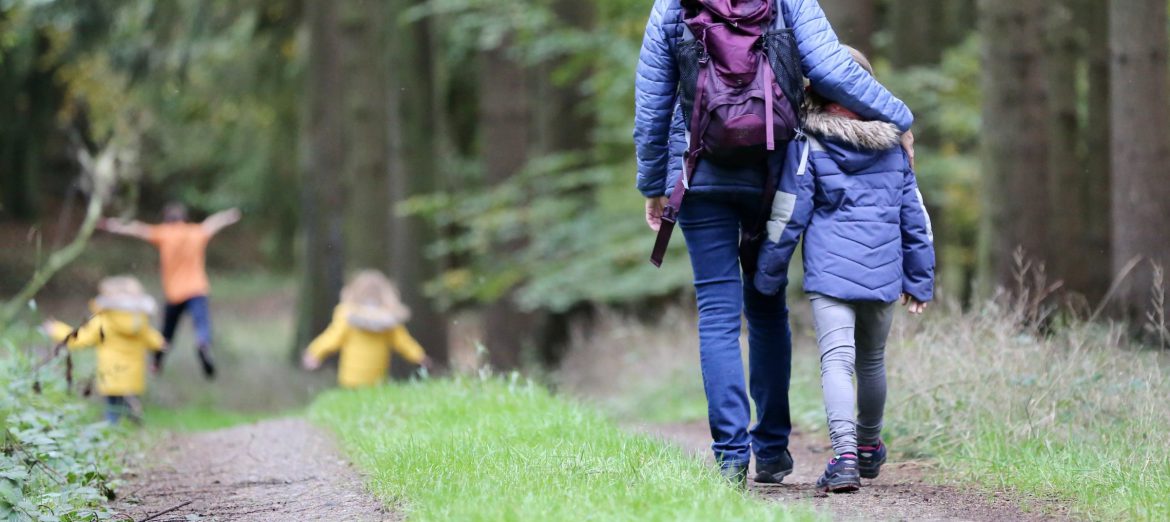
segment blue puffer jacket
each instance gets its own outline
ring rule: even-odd
[[[856,120],[829,114],[818,108],[810,108],[805,117],[806,138],[790,142],[771,218],[767,226],[768,238],[761,250],[754,285],[762,292],[771,296],[787,286],[787,270],[796,245],[804,235],[804,291],[849,301],[895,302],[903,292],[924,303],[933,299],[935,258],[931,225],[907,157],[899,143],[899,129],[888,123]]]
[[[683,11],[678,0],[655,0],[646,29],[637,70],[635,99],[636,111],[634,135],[638,163],[637,186],[645,197],[664,196],[675,185],[682,170],[682,157],[687,147],[681,109],[676,101],[679,75],[674,51],[683,36]],[[842,47],[816,0],[777,0],[782,9],[786,24],[793,29],[801,58],[803,72],[825,96],[838,102],[866,119],[891,122],[904,131],[911,127],[913,118],[909,109],[859,66]],[[722,169],[700,161],[691,186],[693,191],[761,191],[763,175],[754,169]]]

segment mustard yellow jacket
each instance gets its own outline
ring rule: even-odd
[[[66,339],[74,329],[59,321],[53,325],[49,333],[56,342],[65,342],[71,351],[94,346],[97,351],[97,365],[96,384],[98,393],[103,396],[134,396],[144,394],[146,387],[147,351],[161,351],[165,343],[160,333],[150,326],[150,317],[146,313],[114,310],[104,310],[99,312],[77,330],[77,334]]]
[[[403,325],[389,325],[377,330],[359,327],[351,323],[349,309],[345,304],[335,308],[333,319],[327,329],[310,344],[306,352],[319,361],[340,351],[338,380],[342,387],[353,388],[377,385],[384,381],[390,365],[392,350],[408,361],[418,364],[426,357],[424,351]]]

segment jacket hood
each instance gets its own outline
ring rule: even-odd
[[[143,312],[120,310],[106,310],[101,313],[103,320],[102,327],[112,332],[128,337],[135,336],[150,328],[150,319],[148,315]]]
[[[812,100],[810,96],[803,105],[805,130],[814,136],[825,150],[842,169],[850,173],[860,171],[872,165],[891,149],[899,145],[901,134],[894,124],[878,121],[865,121],[829,112],[821,105]]]
[[[150,315],[154,313],[156,309],[156,303],[154,299],[148,295],[99,295],[92,303],[92,307],[95,312],[110,311],[117,311],[130,312]]]
[[[394,328],[400,324],[399,316],[391,310],[382,307],[364,306],[358,306],[356,307],[349,307],[345,317],[348,324],[357,329],[375,333],[387,331]]]

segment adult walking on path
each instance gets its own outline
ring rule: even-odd
[[[773,54],[771,38],[787,39],[781,60],[799,61],[799,73],[813,81],[827,96],[863,118],[893,123],[899,128],[908,151],[912,149],[911,111],[857,64],[836,37],[817,0],[656,0],[651,11],[637,68],[635,138],[638,168],[637,187],[646,199],[646,222],[656,231],[664,225],[664,209],[671,203],[665,222],[672,225],[676,214],[691,258],[698,304],[701,362],[714,455],[726,477],[743,484],[753,452],[756,458],[756,482],[779,482],[794,469],[788,448],[791,429],[788,394],[791,360],[791,338],[784,290],[773,296],[761,294],[749,283],[745,285],[741,269],[742,232],[761,229],[761,214],[766,215],[765,185],[784,161],[785,143],[773,143],[772,118],[768,118],[768,151],[764,158],[747,165],[736,165],[699,155],[706,137],[687,133],[687,122],[709,120],[698,103],[684,98],[704,99],[694,92],[721,87],[709,82],[699,87],[694,72],[710,62],[716,65],[710,74],[721,74],[720,67],[756,61],[734,55],[746,48],[760,53],[758,44],[696,52],[689,42],[698,38],[706,48],[722,35],[740,35],[763,19],[763,47]],[[746,386],[739,339],[743,314],[748,319],[750,386]],[[785,97],[776,96],[776,108],[795,112],[801,93],[780,82]],[[791,83],[794,70],[773,67],[770,74]],[[676,209],[668,197],[683,189],[686,202]],[[759,418],[750,430],[749,388]],[[801,135],[791,129],[780,129],[776,141]],[[754,259],[748,248],[743,253],[750,270]],[[777,122],[786,115],[777,110]]]
[[[189,223],[187,207],[179,203],[170,203],[164,208],[162,224],[152,225],[136,221],[125,222],[107,219],[99,223],[99,229],[116,234],[141,239],[154,245],[160,253],[160,270],[166,303],[162,333],[168,344],[172,345],[178,323],[184,313],[190,313],[195,327],[197,352],[205,376],[209,379],[214,378],[216,369],[211,353],[212,331],[208,299],[210,287],[205,264],[206,249],[210,239],[227,227],[241,220],[241,212],[235,208],[213,214],[200,223]],[[164,353],[155,353],[153,370],[161,371]]]

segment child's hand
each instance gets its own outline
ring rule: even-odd
[[[428,356],[424,356],[422,360],[419,362],[419,366],[429,371],[434,370],[434,361]]]
[[[321,365],[321,360],[317,358],[306,352],[302,358],[302,366],[305,370],[312,371],[318,369]]]
[[[913,315],[920,315],[924,313],[928,307],[928,303],[919,301],[908,294],[902,294],[902,304],[906,306],[909,312]]]
[[[51,336],[51,332],[56,322],[51,318],[50,318],[43,321],[39,327],[39,331],[43,334],[47,336]]]

